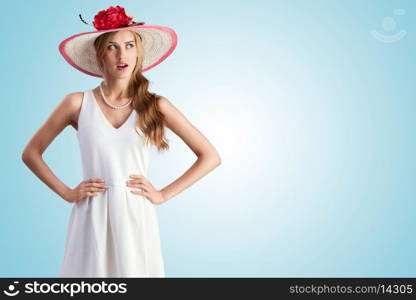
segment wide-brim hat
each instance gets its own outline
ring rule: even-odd
[[[77,34],[69,37],[62,41],[59,45],[59,51],[68,63],[78,70],[89,75],[97,77],[104,77],[98,66],[96,58],[96,51],[94,47],[94,42],[97,37],[107,32],[126,30],[131,30],[136,32],[140,35],[143,52],[142,72],[149,70],[162,62],[173,52],[177,44],[177,36],[174,30],[165,26],[155,25],[144,25],[144,22],[137,22],[134,17],[127,15],[122,7],[116,6],[99,12],[94,18],[93,24],[96,30]],[[87,24],[80,15],[81,20]]]

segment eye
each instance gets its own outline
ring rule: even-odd
[[[133,43],[129,43],[129,44],[126,45],[129,46],[133,46],[129,48],[133,48],[135,45]],[[110,49],[110,47],[115,46],[116,48],[116,45],[114,44],[112,44],[108,46],[107,49]]]

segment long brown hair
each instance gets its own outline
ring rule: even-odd
[[[158,100],[160,95],[148,91],[149,81],[142,73],[143,51],[141,44],[141,38],[139,34],[130,30],[133,34],[137,48],[137,59],[135,69],[134,69],[128,84],[128,95],[133,98],[132,103],[133,107],[139,115],[138,121],[136,125],[144,134],[145,136],[146,143],[152,143],[157,147],[158,151],[166,150],[170,149],[165,136],[164,124],[165,124],[163,113],[159,110]],[[98,65],[103,73],[103,59],[106,49],[107,42],[117,31],[105,33],[97,37],[94,43]]]

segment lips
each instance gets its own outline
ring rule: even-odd
[[[124,63],[119,63],[115,66],[119,69],[122,69],[128,67],[128,64]]]

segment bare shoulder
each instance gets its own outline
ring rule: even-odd
[[[50,119],[55,122],[60,122],[59,126],[66,126],[70,125],[76,129],[78,128],[77,123],[79,114],[83,99],[83,92],[73,92],[63,96],[63,97],[48,119]]]
[[[167,114],[167,116],[177,113],[181,113],[179,109],[167,98],[159,95],[158,101],[159,107],[162,112]]]
[[[167,106],[171,104],[171,103],[166,97],[159,95],[158,96],[158,103],[161,109],[162,109],[162,107],[166,108]]]
[[[191,122],[170,100],[163,96],[159,96],[158,103],[160,111],[163,113],[166,127],[167,127],[171,130],[185,142],[191,149],[198,156],[204,153],[213,153],[212,156],[218,156],[215,149],[209,141],[199,129],[194,126]]]
[[[171,129],[175,126],[176,120],[177,122],[180,118],[182,121],[182,123],[185,119],[185,117],[182,113],[170,100],[163,96],[159,95],[158,99],[158,103],[160,111],[162,112],[165,118],[165,122],[167,126]]]
[[[64,97],[60,105],[64,106],[63,107],[63,110],[67,111],[69,114],[68,118],[69,120],[69,124],[73,126],[76,130],[77,128],[77,123],[82,104],[84,93],[82,92],[77,91],[77,92],[70,93],[64,96]]]
[[[54,139],[66,126],[71,125],[77,129],[77,125],[75,121],[76,116],[79,112],[82,103],[83,97],[83,92],[76,92],[65,95],[59,103],[48,117],[47,119],[37,131],[31,139],[25,149],[33,149],[40,153],[42,153]]]
[[[66,95],[65,94],[64,100],[66,100],[71,106],[71,104],[76,106],[81,104],[83,99],[83,92],[78,91],[76,92],[70,93]]]

